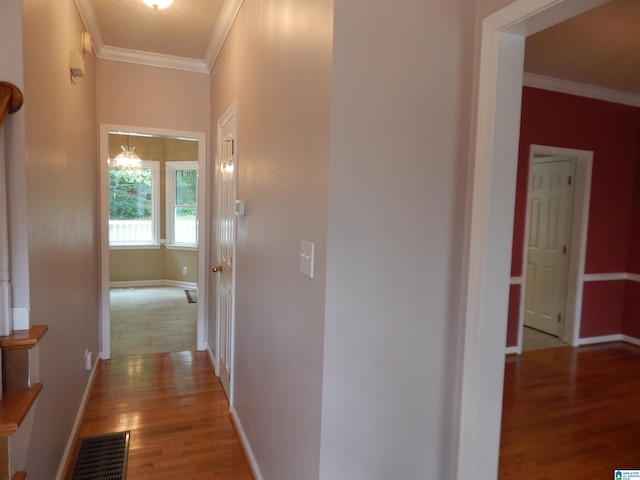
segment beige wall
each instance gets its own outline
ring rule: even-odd
[[[209,74],[163,68],[99,59],[97,63],[97,90],[98,94],[97,107],[97,121],[101,123],[198,132],[209,132]]]
[[[57,469],[74,422],[89,374],[84,368],[84,349],[97,353],[98,271],[99,249],[97,231],[97,184],[96,73],[94,56],[85,56],[85,75],[75,83],[70,80],[68,64],[70,50],[80,50],[80,36],[83,28],[73,0],[23,0],[26,157],[27,217],[22,219],[29,224],[29,269],[31,320],[33,324],[48,324],[50,329],[40,345],[40,377],[45,386],[37,403],[33,431],[28,447],[26,467],[30,478],[52,478]]]
[[[246,201],[248,215],[238,219],[236,269],[236,315],[234,375],[235,406],[264,479],[318,479],[323,347],[328,160],[329,156],[329,116],[332,38],[332,2],[327,0],[246,0],[212,73],[212,94],[211,123],[214,129],[217,121],[233,102],[237,102],[238,197]],[[311,279],[298,272],[299,243],[302,238],[316,243],[315,278]]]
[[[133,282],[149,280],[167,280],[183,282],[197,283],[197,251],[193,251],[159,248],[161,249],[110,249],[110,282]],[[187,275],[182,274],[182,267],[187,267],[188,271]]]

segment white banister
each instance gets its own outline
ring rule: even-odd
[[[8,186],[6,174],[5,141],[5,132],[3,126],[6,116],[19,110],[23,103],[23,96],[21,91],[14,85],[7,82],[0,82],[0,336],[7,336],[11,334],[12,330],[11,285],[9,245],[8,207],[7,194]]]
[[[10,266],[9,250],[8,246],[9,242],[8,219],[7,188],[5,153],[5,140],[4,128],[0,126],[0,336],[8,336],[11,332],[12,319],[11,316],[11,299]]]

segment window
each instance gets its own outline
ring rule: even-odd
[[[159,197],[158,193],[159,177],[159,161],[142,161],[142,168],[133,170],[122,169],[113,167],[109,168],[109,243],[111,247],[124,247],[129,248],[137,246],[142,247],[159,246],[158,237],[158,213]]]
[[[166,173],[167,237],[167,244],[191,247],[197,247],[198,242],[197,229],[197,193],[198,163],[191,161],[170,161],[165,163]]]

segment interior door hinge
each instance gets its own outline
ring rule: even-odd
[[[568,185],[571,185],[572,183],[572,176],[569,176],[568,179]]]
[[[564,246],[563,247],[563,254],[567,255],[566,254],[567,252],[567,248],[566,245]]]
[[[558,314],[557,321],[560,322],[561,322],[561,314]]]

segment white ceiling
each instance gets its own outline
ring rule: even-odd
[[[100,58],[106,58],[206,72],[210,71],[243,0],[177,0],[167,9],[155,11],[138,0],[75,0],[85,25],[92,36],[96,55]],[[525,72],[604,88],[640,96],[640,0],[613,0],[526,39]]]
[[[171,6],[165,9],[154,10],[146,5],[140,0],[75,0],[79,11],[85,25],[92,37],[94,49],[98,57],[161,66],[208,72],[211,68],[241,4],[243,0],[175,0]]]

